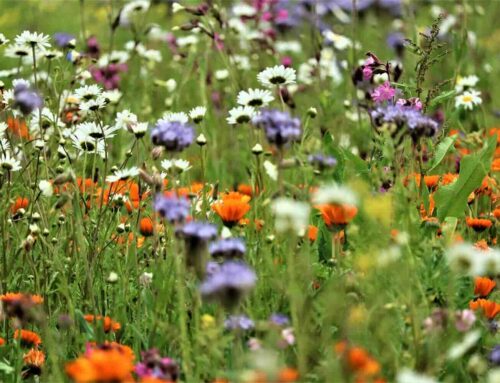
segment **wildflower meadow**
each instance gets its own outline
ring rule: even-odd
[[[500,217],[500,0],[0,0],[0,382],[97,383],[437,383],[500,382],[500,292],[500,250],[498,244]]]

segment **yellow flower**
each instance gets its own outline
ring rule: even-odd
[[[211,315],[207,314],[203,314],[201,318],[201,324],[203,329],[206,329],[214,327],[215,323],[215,318]]]

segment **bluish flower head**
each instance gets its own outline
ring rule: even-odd
[[[153,129],[151,134],[151,138],[154,145],[163,146],[168,151],[175,152],[179,152],[191,145],[194,139],[194,130],[192,126],[178,121],[170,121],[160,120]]]
[[[174,195],[170,196],[166,196],[159,193],[155,198],[154,203],[154,208],[157,213],[171,223],[177,223],[184,222],[189,215],[190,205],[189,200],[183,197],[178,197]]]
[[[317,167],[323,170],[323,169],[330,168],[336,165],[337,164],[337,160],[332,156],[324,155],[320,153],[316,153],[308,156],[308,162],[312,165]]]
[[[58,32],[53,35],[53,37],[55,42],[57,46],[61,48],[65,48],[71,46],[73,41],[75,40],[75,36],[69,33],[63,32]]]
[[[424,115],[418,110],[412,107],[408,107],[399,105],[388,105],[379,107],[370,112],[373,121],[376,126],[380,126],[386,123],[394,123],[399,128],[406,126],[411,137],[416,140],[423,136],[431,137],[436,134],[439,129],[439,125],[436,121],[429,117]]]
[[[177,234],[178,234],[186,239],[191,241],[202,242],[206,242],[213,239],[217,236],[217,227],[214,225],[209,223],[197,221],[192,221],[187,223],[182,227],[178,229]]]
[[[270,316],[269,321],[278,326],[285,326],[289,324],[290,322],[289,318],[286,315],[278,313],[275,313]]]
[[[29,114],[36,109],[40,109],[43,105],[43,101],[37,92],[33,90],[24,81],[18,83],[14,88],[14,107],[18,109],[25,115]]]
[[[219,300],[227,307],[231,307],[237,304],[243,295],[254,287],[257,278],[255,273],[251,268],[241,261],[226,261],[216,270],[207,276],[200,287],[201,293],[205,298]]]
[[[496,345],[492,350],[489,355],[489,359],[494,365],[499,366],[500,364],[500,345]]]
[[[301,135],[301,127],[300,120],[289,115],[289,113],[276,110],[262,110],[262,112],[254,117],[252,121],[258,128],[264,129],[267,140],[271,143],[279,147],[299,139]]]
[[[253,320],[244,315],[232,315],[227,318],[224,323],[225,328],[231,330],[248,330],[252,329],[256,326],[255,325]]]
[[[246,253],[246,249],[245,242],[240,238],[225,238],[227,239],[222,239],[210,244],[209,249],[210,254],[214,257],[222,257],[226,259],[241,258]]]

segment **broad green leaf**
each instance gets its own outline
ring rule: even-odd
[[[368,167],[366,162],[361,159],[361,158],[354,154],[349,150],[347,149],[343,149],[342,151],[348,164],[352,164],[357,176],[360,176],[364,178],[369,181],[369,172]]]
[[[436,204],[439,220],[441,221],[446,217],[454,217],[459,218],[463,216],[467,205],[468,195],[480,186],[484,178],[487,174],[491,166],[492,157],[496,147],[496,135],[489,138],[484,148],[476,154],[468,155],[463,158],[460,165],[460,171],[458,179],[453,184],[442,186],[435,194],[434,199]]]
[[[430,168],[428,171],[429,173],[436,169],[437,167],[443,160],[450,150],[454,147],[454,143],[458,135],[454,135],[450,137],[446,137],[441,143],[439,143],[436,149],[434,157]]]
[[[445,101],[450,98],[456,95],[456,91],[455,90],[451,90],[442,93],[434,98],[430,101],[430,106],[434,106]]]

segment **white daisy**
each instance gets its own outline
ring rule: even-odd
[[[114,137],[117,130],[120,128],[116,126],[109,127],[111,126],[100,126],[93,122],[84,122],[76,125],[76,131],[88,136],[95,140],[106,139]]]
[[[296,71],[292,68],[287,68],[282,65],[278,65],[273,67],[267,68],[259,73],[257,76],[258,81],[264,86],[269,88],[273,87],[277,85],[283,85],[294,84],[296,81]]]
[[[0,33],[0,46],[3,45],[7,44],[9,41],[5,36],[4,34]]]
[[[180,37],[176,39],[176,43],[180,48],[185,47],[197,44],[199,40],[200,39],[196,36],[191,34],[192,35],[184,36]]]
[[[114,89],[112,90],[104,91],[102,95],[109,103],[114,105],[118,103],[120,100],[123,94],[118,89]]]
[[[96,153],[103,158],[105,157],[105,147],[104,140],[97,140],[91,137],[84,132],[76,130],[70,137],[73,145],[80,153]]]
[[[274,200],[272,204],[272,209],[276,218],[275,223],[276,230],[279,232],[292,232],[298,235],[303,235],[308,224],[310,211],[310,207],[308,203],[298,201],[288,198],[281,197]]]
[[[27,31],[23,31],[20,35],[16,36],[15,41],[17,45],[26,47],[30,49],[33,47],[38,49],[43,50],[50,47],[49,36],[42,33],[33,32]]]
[[[246,91],[240,91],[237,97],[237,103],[241,105],[255,107],[259,107],[267,105],[274,100],[274,98],[269,90],[253,89],[249,89]]]
[[[104,96],[100,96],[96,98],[83,101],[79,104],[79,109],[82,111],[95,111],[100,110],[105,108],[107,104],[107,100]]]
[[[302,47],[299,41],[277,41],[275,44],[275,49],[280,53],[285,53],[289,52],[294,53],[301,53],[302,51]]]
[[[118,128],[119,129],[123,129],[128,130],[130,126],[138,123],[138,119],[136,115],[128,110],[126,110],[126,109],[122,111],[117,113],[115,120],[115,124]]]
[[[324,204],[357,205],[357,198],[353,191],[349,188],[345,186],[332,183],[333,184],[325,185],[321,186],[314,194],[312,200],[314,204]]]
[[[480,92],[473,89],[471,89],[458,96],[455,97],[455,108],[458,108],[463,107],[463,109],[466,109],[471,110],[476,106],[481,104],[482,100],[480,96]]]
[[[188,116],[186,113],[182,112],[165,112],[162,117],[160,121],[165,121],[170,122],[175,121],[183,123],[187,123],[188,121]]]
[[[85,85],[79,88],[75,89],[74,94],[78,99],[83,101],[92,99],[97,98],[97,97],[102,95],[102,88],[97,85],[93,84],[91,85]]]
[[[11,44],[6,48],[4,53],[5,57],[12,58],[26,57],[26,56],[30,55],[30,51],[27,47],[18,45],[16,44]]]
[[[163,160],[161,163],[162,168],[166,170],[166,171],[170,171],[172,169],[176,170],[177,172],[181,173],[185,172],[191,168],[191,165],[189,161],[181,159],[176,159],[172,160]]]
[[[238,3],[240,4],[237,4],[232,7],[232,11],[235,16],[242,17],[251,17],[255,16],[257,12],[255,8],[247,4],[243,3]]]
[[[2,137],[1,139],[0,137],[0,152],[5,153],[9,151],[10,149],[10,144],[8,140]]]
[[[4,122],[0,122],[0,136],[2,136],[4,132],[8,129],[8,125]]]
[[[135,0],[126,4],[122,9],[120,13],[120,24],[126,26],[130,24],[130,20],[136,16],[144,13],[148,10],[150,6],[150,2],[147,0]]]
[[[98,61],[98,66],[102,67],[106,66],[110,64],[122,64],[126,63],[129,59],[130,58],[130,54],[126,51],[113,51],[109,54],[106,54],[102,55],[100,59]]]
[[[206,113],[207,108],[203,106],[199,106],[194,108],[189,112],[189,116],[193,121],[193,122],[197,124],[202,121]]]
[[[250,60],[248,56],[240,55],[234,55],[230,57],[230,62],[235,65],[237,69],[242,70],[249,70],[251,69]]]
[[[139,168],[137,167],[132,167],[132,168],[121,170],[116,170],[113,175],[107,176],[106,179],[107,182],[112,182],[123,181],[136,176],[139,174]]]
[[[6,152],[0,156],[0,168],[1,168],[10,172],[12,172],[17,171],[21,169],[20,162],[20,161],[10,155],[10,153]]]
[[[256,115],[256,112],[254,108],[250,106],[239,106],[229,110],[229,117],[226,119],[228,123],[232,125],[239,124],[247,123],[251,121],[252,117]]]
[[[44,57],[46,59],[50,60],[59,58],[63,57],[63,53],[57,50],[45,50],[44,52],[43,50],[42,57]]]
[[[348,38],[342,35],[337,34],[330,30],[326,30],[322,33],[326,41],[332,44],[336,49],[340,50],[344,50],[348,48],[352,47],[352,41]]]
[[[229,71],[226,69],[222,69],[220,70],[216,70],[214,74],[215,78],[220,81],[227,79],[229,76]]]
[[[473,88],[478,83],[479,79],[476,75],[469,75],[471,76],[462,77],[458,77],[456,82],[455,89],[458,93],[460,93],[466,89],[471,88]]]
[[[140,138],[144,137],[148,129],[148,122],[144,123],[140,122],[142,123],[138,123],[131,125],[129,131],[134,134],[136,138]]]

